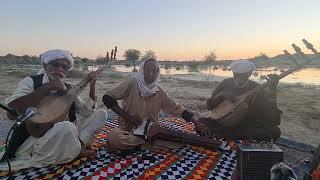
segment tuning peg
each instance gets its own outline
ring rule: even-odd
[[[114,51],[112,48],[111,55],[110,59],[112,60],[113,59]]]
[[[297,53],[302,53],[301,48],[294,44],[292,44],[292,46]]]
[[[308,60],[309,60],[306,56],[301,50],[302,49],[294,44],[292,44],[292,46],[294,49],[303,59]]]
[[[117,47],[116,45],[114,51],[114,55],[113,59],[116,59],[117,51]]]
[[[302,39],[302,41],[308,49],[312,50],[313,49],[314,49],[312,44],[307,41],[306,39]]]
[[[314,48],[312,44],[307,41],[306,39],[302,39],[302,40],[306,47],[312,51],[312,52],[318,56],[320,56],[319,52]]]
[[[284,53],[288,58],[289,59],[297,65],[299,65],[299,64],[294,56],[291,54],[286,50],[283,51]]]

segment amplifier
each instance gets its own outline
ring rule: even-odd
[[[240,180],[257,180],[270,179],[270,170],[274,164],[278,163],[283,161],[283,152],[277,145],[273,144],[239,144],[238,147],[237,169],[237,173]]]

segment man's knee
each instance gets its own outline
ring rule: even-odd
[[[94,118],[99,120],[100,121],[106,122],[105,121],[107,120],[108,114],[104,109],[98,109],[96,110],[95,110],[94,114]]]
[[[92,126],[94,130],[95,129],[96,130],[101,128],[105,123],[107,119],[108,114],[107,113],[104,109],[99,109],[95,111],[95,114],[94,119],[91,123],[95,124],[94,125],[90,125],[88,126]]]
[[[120,139],[123,137],[123,133],[122,133],[120,128],[114,128],[113,130],[112,128],[108,134],[108,140],[109,144],[111,144],[109,143],[114,144],[116,141],[118,145],[119,143],[120,145],[121,141]]]
[[[108,145],[110,149],[116,150],[129,149],[134,147],[130,142],[130,133],[128,132],[126,132],[119,128],[113,128],[108,134]]]
[[[270,133],[273,139],[276,140],[279,138],[280,138],[281,134],[281,132],[280,128],[277,126],[270,128]]]
[[[100,109],[96,110],[96,113],[100,116],[106,118],[107,118],[108,114],[104,109]]]
[[[71,122],[67,121],[62,121],[64,122],[59,122],[55,124],[53,128],[56,133],[56,134],[63,135],[63,136],[66,135],[74,134],[77,130],[76,126]]]

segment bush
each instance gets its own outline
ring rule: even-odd
[[[124,56],[126,59],[127,60],[132,62],[135,68],[136,64],[136,63],[139,58],[141,54],[142,53],[138,50],[134,49],[128,49],[127,51],[126,49]]]
[[[215,62],[217,58],[217,56],[214,50],[210,51],[209,52],[204,58],[204,61],[211,62]]]

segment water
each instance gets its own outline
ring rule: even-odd
[[[180,79],[188,80],[205,81],[220,81],[224,79],[232,76],[232,71],[229,70],[229,68],[221,68],[215,69],[214,67],[204,68],[191,67],[186,66],[180,67],[172,67],[174,66],[169,67],[161,66],[160,71],[161,75],[169,76],[173,78]],[[281,80],[282,83],[288,83],[292,84],[297,83],[307,85],[320,85],[320,68],[311,68],[307,67],[309,68],[304,68],[289,75],[282,79]],[[251,79],[256,81],[261,82],[265,81],[263,77],[269,74],[279,74],[285,70],[281,70],[274,67],[269,67],[262,69],[258,69],[252,73]],[[132,72],[133,68],[134,67],[130,67],[122,65],[113,65],[112,67],[115,71],[124,72]],[[99,67],[95,66],[88,66],[88,70],[95,70]]]

